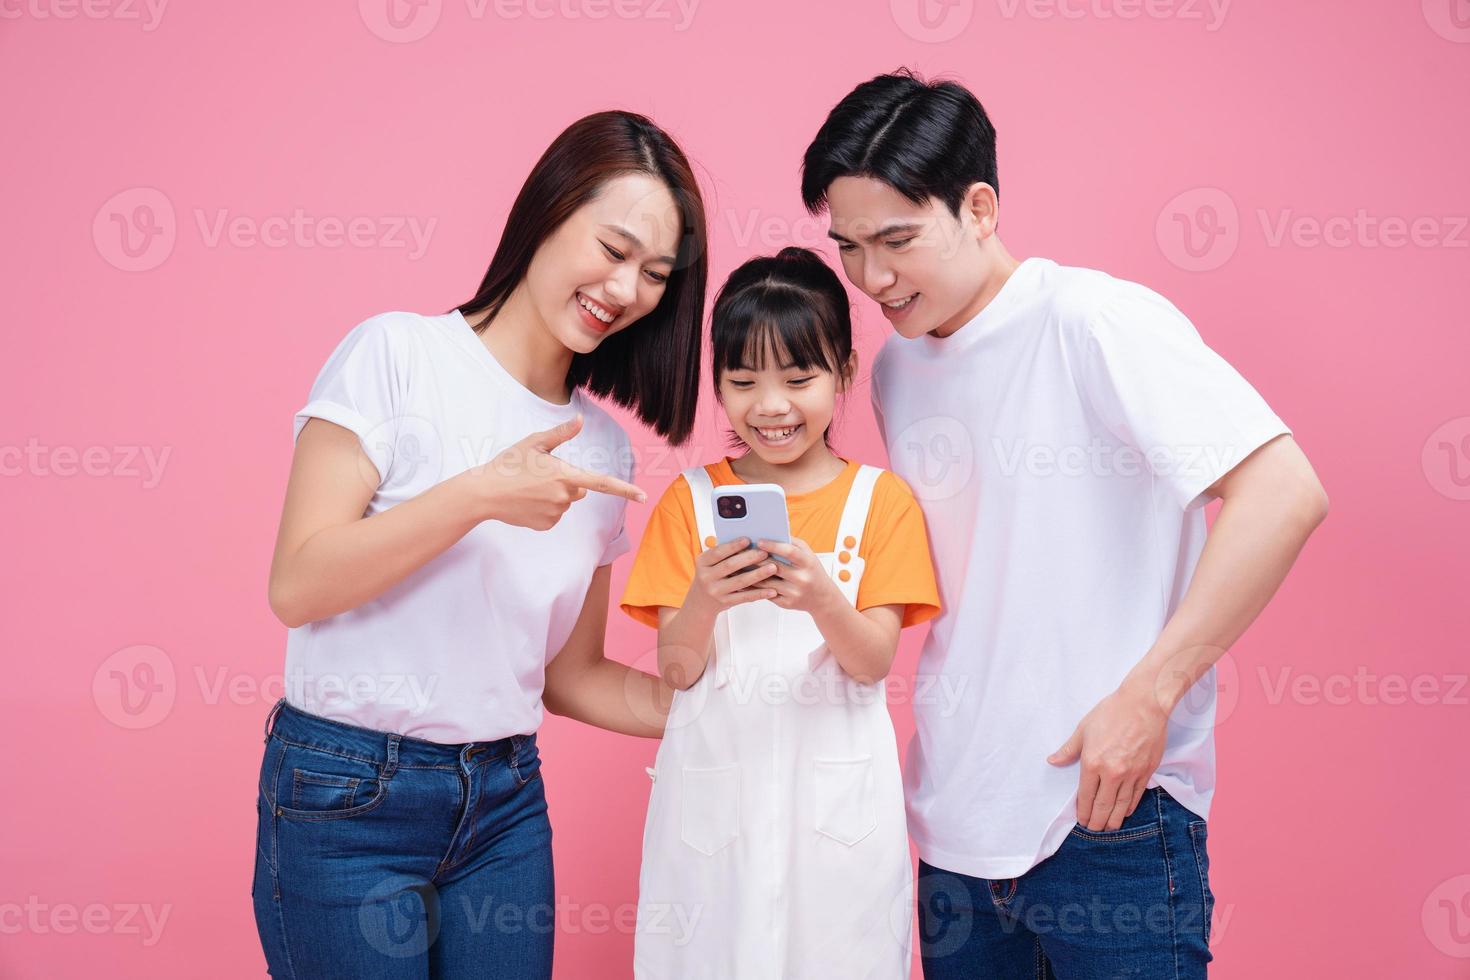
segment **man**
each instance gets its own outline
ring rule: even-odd
[[[1144,286],[1040,258],[1013,259],[999,236],[995,131],[976,96],[954,82],[928,83],[905,70],[860,84],[833,109],[805,154],[801,194],[813,215],[826,209],[849,281],[879,304],[894,328],[875,362],[871,395],[893,469],[910,483],[926,514],[944,606],[921,653],[920,675],[938,675],[958,705],[917,698],[905,781],[910,829],[920,849],[919,902],[925,977],[1204,977],[1211,906],[1205,824],[1214,787],[1214,664],[1266,605],[1327,508],[1326,494],[1288,429],[1247,382],[1207,346],[1178,308]],[[1223,502],[1207,540],[1203,505],[1216,497]]]

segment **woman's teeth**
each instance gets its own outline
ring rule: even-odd
[[[798,425],[776,429],[753,427],[766,444],[778,444],[790,441],[802,426]]]
[[[576,297],[579,303],[583,308],[588,310],[593,316],[605,323],[611,323],[616,316],[598,305],[589,300],[579,292]]]
[[[909,296],[901,300],[884,304],[886,306],[890,309],[902,309],[912,301],[917,295],[917,293]]]

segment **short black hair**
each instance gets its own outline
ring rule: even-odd
[[[711,332],[712,375],[717,397],[721,378],[730,371],[763,368],[768,356],[774,356],[801,370],[824,370],[842,379],[853,350],[853,334],[849,299],[837,275],[815,251],[790,245],[774,256],[752,258],[735,269],[720,290],[713,306]],[[823,435],[830,447],[829,432]],[[741,442],[737,434],[731,444]]]
[[[967,189],[976,182],[988,183],[999,195],[995,130],[981,103],[967,88],[953,81],[926,82],[911,69],[903,68],[860,84],[832,109],[803,157],[801,192],[807,211],[815,215],[827,207],[827,191],[833,181],[843,176],[868,177],[884,181],[909,200],[922,205],[930,196],[943,202],[957,217]]]

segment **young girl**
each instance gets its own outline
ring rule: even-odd
[[[857,366],[846,296],[835,274],[810,250],[786,247],[775,257],[750,260],[734,272],[717,297],[711,326],[715,391],[746,454],[688,470],[667,489],[650,517],[620,607],[659,632],[659,671],[676,690],[657,760],[644,835],[634,973],[648,980],[867,977],[888,980],[908,977],[912,881],[898,753],[883,689],[901,630],[940,612],[922,513],[906,485],[894,474],[836,456],[828,440],[836,393],[849,389]],[[711,495],[714,485],[778,483],[786,493],[792,543],[743,540],[715,546]]]

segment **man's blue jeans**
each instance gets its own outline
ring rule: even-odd
[[[1127,977],[1145,980],[1205,977],[1211,957],[1208,945],[1213,896],[1209,888],[1205,822],[1157,786],[1144,792],[1138,806],[1118,830],[1097,832],[1076,826],[1057,852],[1016,879],[983,879],[935,868],[921,861],[917,885],[921,950],[925,980],[1052,978],[1078,980]]]
[[[281,701],[270,717],[259,784],[257,849],[252,895],[260,938],[272,977],[309,980],[494,976],[499,980],[545,980],[551,976],[554,900],[551,835],[534,734],[453,746],[358,727],[304,713]]]

